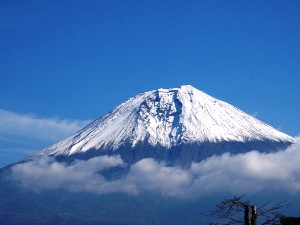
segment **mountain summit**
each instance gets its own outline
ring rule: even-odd
[[[179,155],[190,158],[192,160],[198,161],[208,156],[226,151],[237,153],[249,150],[269,151],[277,150],[295,142],[295,139],[273,128],[227,103],[216,99],[188,85],[178,88],[162,89],[141,93],[130,99],[76,133],[72,136],[39,152],[35,155],[45,154],[55,156],[82,156],[86,153],[94,155],[111,154],[119,154],[125,158],[131,153],[130,161],[135,161],[144,157],[152,157],[164,160],[170,157],[174,160]]]

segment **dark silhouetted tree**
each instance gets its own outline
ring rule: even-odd
[[[289,206],[289,205],[284,202],[280,202],[274,205],[274,204],[267,203],[260,206],[257,206],[250,203],[250,200],[244,200],[245,195],[240,196],[235,196],[231,198],[224,200],[216,206],[216,210],[215,210],[208,216],[212,216],[220,218],[224,218],[228,220],[230,225],[232,224],[256,225],[259,218],[260,225],[273,225],[280,224],[281,215],[279,212],[280,210]],[[245,215],[242,217],[241,215]]]
[[[283,225],[300,225],[300,217],[290,217],[282,216],[280,219],[280,224]]]

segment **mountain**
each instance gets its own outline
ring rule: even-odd
[[[249,190],[253,190],[259,206],[278,198],[287,202],[292,202],[294,209],[299,209],[296,169],[291,169],[295,163],[288,160],[292,157],[297,161],[297,154],[290,156],[293,151],[288,151],[284,160],[291,164],[287,170],[282,169],[277,157],[274,162],[280,169],[275,171],[264,161],[256,165],[267,164],[250,170],[250,176],[247,167],[255,167],[255,157],[243,166],[245,160],[239,161],[232,160],[229,165],[225,157],[223,166],[219,167],[219,161],[214,158],[210,161],[200,162],[208,157],[226,152],[235,153],[246,152],[255,149],[261,152],[277,151],[297,141],[293,138],[271,127],[224,102],[216,99],[190,86],[183,86],[179,88],[161,89],[142,93],[130,99],[68,138],[37,153],[22,162],[0,169],[0,224],[12,225],[19,224],[35,224],[50,225],[54,224],[91,225],[158,225],[162,224],[179,225],[217,224],[216,218],[204,216],[222,199],[233,194],[236,187],[240,186]],[[102,155],[119,155],[128,166],[120,162],[120,157],[93,157]],[[231,162],[237,164],[240,171],[235,170],[234,166],[228,170],[222,171],[228,165],[232,166]],[[293,180],[286,185],[292,189],[285,189],[276,184]],[[274,190],[262,185],[264,182],[276,188]],[[275,179],[271,176],[264,177],[264,174],[275,174]],[[43,155],[50,155],[56,158],[40,157]],[[189,166],[193,161],[200,163]],[[295,194],[291,195],[289,190],[294,190]],[[297,210],[291,215],[299,215]],[[229,221],[220,221],[223,225]],[[150,157],[156,159],[143,159]],[[155,161],[165,161],[160,163]]]
[[[237,153],[252,150],[257,150],[263,152],[269,152],[283,148],[290,144],[295,142],[295,139],[283,133],[247,114],[227,103],[214,98],[200,91],[189,85],[185,85],[179,88],[161,89],[146,92],[136,95],[117,107],[112,111],[99,118],[72,136],[37,153],[33,156],[46,154],[61,159],[72,159],[77,158],[86,159],[94,156],[120,154],[126,163],[132,163],[146,157],[151,157],[160,161],[164,160],[178,164],[187,164],[193,161],[200,161],[212,155],[226,152]]]

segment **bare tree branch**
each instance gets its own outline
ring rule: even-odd
[[[228,199],[226,198],[217,205],[215,210],[208,214],[210,216],[227,219],[231,224],[239,224],[252,225],[256,225],[258,217],[259,219],[260,217],[261,225],[278,224],[281,216],[281,214],[277,212],[282,209],[290,206],[291,205],[284,202],[280,202],[274,205],[269,202],[257,207],[254,205],[250,204],[250,200],[253,200],[253,197],[248,200],[244,200],[245,194],[240,196],[235,196]],[[244,214],[244,218],[241,217],[242,211]]]

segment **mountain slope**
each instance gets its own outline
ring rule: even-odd
[[[206,146],[205,149],[209,149],[214,146],[210,151],[209,155],[221,152],[227,149],[224,143],[231,143],[231,149],[239,148],[243,151],[242,145],[246,144],[258,150],[264,151],[264,147],[260,147],[258,143],[263,143],[270,148],[275,150],[281,147],[295,142],[295,139],[281,132],[245,113],[231,105],[216,99],[188,85],[179,88],[161,89],[142,93],[128,100],[110,112],[95,121],[72,136],[37,153],[36,155],[46,154],[56,156],[68,156],[94,152],[99,152],[96,154],[116,153],[120,153],[121,149],[141,149],[155,151],[160,157],[166,157],[172,149],[184,146],[194,146],[191,148],[197,148],[197,146]],[[222,149],[216,150],[216,146],[220,144],[224,145]],[[238,143],[237,147],[233,146],[233,143]],[[157,151],[162,151],[163,153],[157,153]]]

